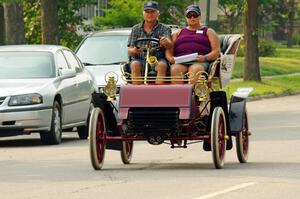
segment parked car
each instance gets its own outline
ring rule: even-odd
[[[105,76],[108,72],[112,72],[116,73],[120,78],[121,75],[120,65],[128,61],[127,47],[127,43],[131,30],[130,28],[124,28],[120,29],[117,29],[94,32],[88,35],[79,45],[75,52],[84,65],[87,70],[92,74],[95,80],[97,87],[101,90],[106,84],[105,80]],[[123,79],[119,78],[117,83],[118,87],[124,83]]]
[[[91,95],[96,89],[95,85],[91,76],[83,67],[79,59],[73,53],[70,49],[61,46],[47,45],[21,45],[15,46],[0,46],[0,136],[10,136],[35,132],[39,132],[41,140],[43,144],[60,144],[62,137],[62,130],[77,127],[79,137],[85,140],[88,136],[88,127],[89,115],[92,104]]]

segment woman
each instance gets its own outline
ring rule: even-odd
[[[166,55],[169,62],[173,64],[171,67],[171,76],[180,76],[188,72],[192,72],[194,74],[198,73],[196,72],[207,70],[210,62],[218,58],[220,54],[220,46],[219,39],[215,31],[207,27],[200,24],[200,19],[201,13],[200,9],[198,5],[191,5],[186,8],[185,14],[187,23],[187,27],[184,28],[173,33],[172,38],[173,45],[173,49],[168,50]],[[175,63],[175,58],[181,56],[186,55],[196,53],[198,54],[195,59],[188,62],[179,63]],[[173,83],[184,83],[177,81]]]

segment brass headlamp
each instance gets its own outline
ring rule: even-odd
[[[194,91],[196,96],[198,96],[199,101],[202,102],[207,100],[208,98],[209,90],[207,84],[207,80],[205,74],[207,72],[203,72],[201,71],[198,75],[198,73],[194,76],[198,79],[197,80],[194,86]]]
[[[107,96],[107,101],[110,101],[115,100],[117,92],[117,86],[116,84],[118,80],[118,76],[117,74],[113,72],[110,72],[105,75],[105,80],[107,83],[105,87],[103,89],[104,94]],[[111,76],[108,76],[109,75]]]

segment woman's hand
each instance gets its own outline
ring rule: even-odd
[[[208,60],[206,60],[204,55],[199,55],[196,57],[196,61],[201,62],[205,62]]]

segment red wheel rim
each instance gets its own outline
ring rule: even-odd
[[[243,150],[243,154],[246,155],[248,154],[249,141],[248,130],[248,120],[247,115],[245,112],[244,122],[243,120],[244,124],[242,132],[242,138]]]
[[[101,162],[103,161],[105,148],[105,138],[104,129],[103,118],[101,114],[98,115],[96,130],[96,148],[98,161]]]
[[[225,144],[226,146],[225,133],[226,135],[225,130],[224,119],[223,117],[219,117],[218,135],[219,150],[219,154],[220,160],[223,160],[225,155]]]

